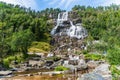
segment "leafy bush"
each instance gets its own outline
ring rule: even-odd
[[[115,48],[108,50],[108,52],[107,56],[106,56],[110,64],[115,65],[120,65],[120,49],[118,48]]]
[[[70,69],[63,66],[57,66],[55,69],[55,71],[65,71]]]
[[[7,58],[5,59],[3,59],[3,65],[8,68],[9,66],[9,59]]]
[[[85,59],[92,60],[99,60],[104,59],[104,56],[103,56],[99,54],[85,54]]]
[[[17,55],[15,56],[9,56],[3,59],[3,65],[8,68],[13,60],[14,61],[15,61],[19,63],[25,60],[24,59],[23,57],[25,56],[21,55]]]

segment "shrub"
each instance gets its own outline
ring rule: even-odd
[[[5,59],[3,59],[3,64],[7,69],[9,66],[9,59],[7,58]]]
[[[12,61],[15,61],[19,63],[25,60],[24,59],[23,57],[25,56],[21,55],[16,55],[14,56],[9,56],[3,59],[3,65],[7,68],[9,68],[9,64],[10,65]]]
[[[106,56],[108,61],[109,61],[110,64],[115,65],[120,65],[120,49],[119,48],[116,48],[108,50],[108,52],[107,56]]]
[[[55,71],[65,71],[70,69],[63,66],[57,66],[55,69]]]

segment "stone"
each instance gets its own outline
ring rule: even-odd
[[[12,71],[0,71],[0,76],[5,76],[13,74],[12,73]]]
[[[51,67],[50,66],[55,62],[51,61],[46,61],[45,66]]]
[[[78,61],[76,60],[69,60],[69,64],[74,65],[78,65]]]
[[[50,53],[46,56],[49,57],[53,57],[55,55],[51,53]]]
[[[87,65],[85,64],[83,65],[81,65],[77,66],[77,70],[79,71],[80,70],[81,71],[87,69]]]
[[[93,72],[100,74],[103,78],[104,77],[105,80],[112,80],[112,78],[111,71],[109,69],[110,65],[106,63],[104,64],[102,64],[95,68],[95,70]]]
[[[78,70],[83,70],[87,68],[87,63],[86,65],[85,60],[81,59],[78,61],[77,71]]]
[[[98,73],[102,75],[110,74],[111,73],[109,69],[110,65],[108,64],[103,64],[99,65],[99,66],[95,68],[94,72]]]
[[[80,59],[79,61],[78,59],[78,65],[82,65],[86,64],[84,59]]]
[[[87,64],[88,68],[91,69],[95,69],[98,65],[95,61],[88,61]]]

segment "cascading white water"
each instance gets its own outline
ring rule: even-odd
[[[66,32],[67,35],[71,37],[75,37],[79,39],[84,39],[82,38],[87,37],[87,31],[80,25],[82,24],[78,24],[74,25],[72,21],[68,19],[68,12],[62,12],[64,13],[60,13],[58,14],[57,25],[52,29],[51,34],[52,35],[54,36],[56,33],[59,33],[60,37],[63,32],[64,32],[65,35],[65,32]],[[63,21],[64,23],[65,21],[69,21],[70,25],[70,27],[71,28],[62,30],[61,32],[57,32],[57,29],[61,27],[61,26],[65,26],[63,25]],[[65,30],[67,31],[63,31]],[[64,28],[65,28],[66,27],[64,27]]]
[[[68,20],[68,12],[62,12],[64,13],[60,13],[58,14],[57,25],[52,29],[51,34],[52,35],[54,35],[56,33],[56,29],[57,29],[59,25],[60,27],[63,22]]]
[[[82,24],[75,24],[77,25],[73,25],[69,28],[68,35],[71,37],[75,37],[79,39],[84,39],[82,38],[87,37],[87,31],[80,25]]]

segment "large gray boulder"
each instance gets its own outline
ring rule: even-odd
[[[102,76],[96,73],[89,73],[82,75],[82,77],[80,77],[76,80],[105,80]]]
[[[102,64],[95,68],[95,70],[93,72],[100,74],[101,76],[105,78],[105,80],[112,80],[112,78],[111,71],[109,69],[110,65],[106,63],[104,64]]]

